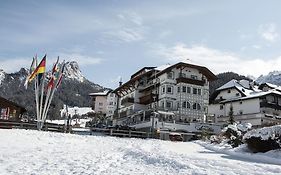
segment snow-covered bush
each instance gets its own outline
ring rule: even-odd
[[[271,150],[280,149],[281,147],[281,125],[275,125],[277,126],[268,127],[252,130],[248,132],[244,135],[243,140],[246,144],[247,143],[249,149],[250,149],[254,152],[266,152]]]
[[[251,129],[252,125],[248,123],[244,124],[238,124],[234,123],[229,125],[222,130],[222,134],[226,139],[227,143],[229,144],[233,147],[237,147],[243,143],[242,140],[244,134],[250,129]]]

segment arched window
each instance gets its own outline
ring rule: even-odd
[[[193,109],[197,109],[197,103],[194,103],[193,105]]]
[[[201,110],[201,105],[199,104],[197,104],[197,110]]]
[[[193,109],[197,110],[201,110],[201,105],[198,103],[194,103],[193,105]]]
[[[186,108],[187,105],[185,100],[182,104],[182,108]]]
[[[188,102],[186,102],[186,108],[190,109],[190,103]]]

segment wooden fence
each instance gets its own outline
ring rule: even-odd
[[[95,128],[91,128],[91,132],[95,132],[104,133],[104,135],[107,135],[119,137],[140,138],[148,138],[152,135],[150,133],[146,132],[138,131],[128,130],[112,129]]]
[[[3,129],[26,129],[37,130],[37,123],[35,122],[28,122],[14,121],[0,120],[0,128]],[[66,129],[64,125],[51,123],[45,123],[42,129],[43,130],[48,131],[61,132],[65,132]]]

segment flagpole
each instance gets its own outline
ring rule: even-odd
[[[36,108],[37,122],[38,120],[39,121],[40,120],[39,111],[39,96],[38,81],[38,77],[36,77],[35,80],[35,94]],[[35,62],[36,68],[37,66],[37,56]],[[40,129],[40,126],[39,126],[38,122],[37,123],[37,128]]]
[[[43,126],[43,121],[42,119],[43,115],[42,117],[43,113],[42,114],[43,110],[42,112],[43,108],[42,110],[43,106],[44,92],[44,86],[45,78],[46,74],[44,70],[43,75],[43,77],[41,83],[42,84],[41,89],[41,93],[40,97],[41,97],[40,101],[40,105],[39,109],[40,109],[39,113],[40,119],[39,124],[40,122],[40,129],[38,130],[41,130]]]
[[[61,77],[63,73],[63,68],[65,63],[63,62],[65,61],[63,61],[60,72],[59,73],[58,77],[54,86],[55,87],[51,89],[51,94],[50,98],[48,102],[47,108],[44,114],[44,120],[45,120],[50,106],[54,93],[57,88],[58,85],[60,81]]]
[[[45,101],[44,106],[43,112],[42,115],[42,121],[45,122],[45,115],[48,103],[49,103],[50,99],[49,98],[51,93],[51,89],[49,87],[48,89]]]

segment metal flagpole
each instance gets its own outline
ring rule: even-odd
[[[49,98],[51,93],[51,89],[49,87],[48,89],[45,101],[44,106],[43,112],[42,115],[42,121],[45,122],[45,112],[47,108],[47,104],[49,103]]]
[[[43,104],[44,92],[44,87],[45,77],[45,73],[44,71],[43,76],[41,83],[42,84],[41,89],[41,93],[40,97],[41,97],[40,101],[40,105],[39,109],[40,109],[39,113],[40,119],[39,121],[40,125],[40,129],[38,130],[41,130],[43,126],[43,119],[42,121],[43,113],[42,109],[43,111],[42,107],[43,109]]]
[[[35,94],[36,108],[37,121],[38,121],[39,120],[40,120],[39,111],[39,96],[38,81],[38,77],[36,77],[35,80],[35,85],[34,83],[35,89]],[[37,64],[37,56],[36,54],[35,61],[35,67],[39,66]],[[40,127],[38,123],[38,122],[37,123],[37,128],[39,129]]]
[[[60,80],[61,75],[62,77],[63,72],[63,68],[65,64],[63,60],[63,62],[60,70],[58,77],[54,86],[51,90],[52,90],[51,93],[47,106],[46,110],[44,114],[44,121],[46,117],[51,103],[54,93],[57,88],[58,84]]]

